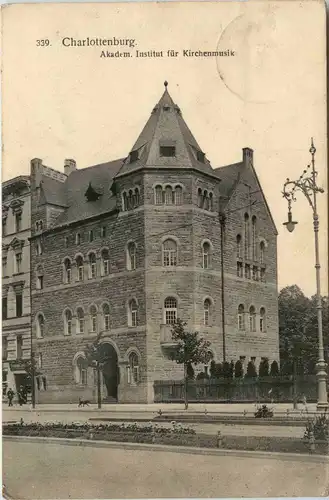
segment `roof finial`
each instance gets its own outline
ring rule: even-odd
[[[164,84],[164,85],[166,89],[168,85],[168,81],[166,80],[165,79]]]

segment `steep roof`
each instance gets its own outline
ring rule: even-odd
[[[214,169],[214,173],[221,181],[219,187],[220,192],[222,197],[228,201],[231,196],[240,178],[242,171],[244,167],[244,162],[239,162],[237,163]],[[224,200],[224,205],[226,204]]]
[[[67,204],[66,199],[65,192],[63,188],[63,183],[53,178],[46,176],[42,176],[42,180],[40,186],[41,191],[40,192],[40,204],[44,203],[49,204],[65,207]]]
[[[150,117],[132,148],[130,153],[117,176],[123,175],[141,167],[154,168],[194,168],[204,173],[213,174],[213,170],[210,164],[184,120],[182,116],[180,108],[175,104],[170,95],[167,88],[167,82],[165,82],[165,91],[157,104],[154,108]],[[159,149],[161,145],[166,146],[175,146],[175,156],[160,156]]]
[[[76,221],[83,220],[113,210],[116,206],[116,198],[112,193],[110,189],[113,183],[113,180],[120,168],[123,160],[120,159],[74,171],[70,174],[64,184],[60,183],[65,197],[66,204],[68,208],[57,218],[52,227],[57,227]],[[88,201],[85,194],[89,184],[101,195],[96,201]]]

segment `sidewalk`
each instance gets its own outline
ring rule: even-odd
[[[251,403],[225,404],[227,403],[208,403],[204,404],[198,403],[190,403],[188,410],[184,410],[184,404],[180,403],[173,403],[169,404],[163,403],[154,403],[152,404],[102,404],[102,408],[98,409],[96,404],[92,404],[87,407],[78,408],[77,404],[37,404],[34,410],[31,405],[15,406],[10,408],[4,404],[2,406],[2,411],[31,411],[39,413],[48,412],[56,413],[59,412],[89,412],[91,411],[99,413],[116,414],[133,414],[137,413],[142,414],[158,414],[159,410],[164,414],[172,413],[193,414],[203,413],[212,414],[243,415],[244,413],[253,414],[255,410],[255,404]],[[288,416],[292,417],[301,415],[302,412],[305,416],[305,409],[303,404],[298,404],[298,409],[294,411],[292,403],[275,403],[267,405],[274,410],[274,415]],[[316,413],[316,403],[307,404],[307,409],[308,413]]]

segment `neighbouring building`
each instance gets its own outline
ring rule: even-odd
[[[165,90],[133,147],[127,146],[127,157],[78,170],[74,159],[65,160],[63,174],[45,166],[40,158],[31,160],[31,253],[32,257],[31,280],[33,347],[46,383],[38,392],[39,402],[76,402],[79,397],[96,398],[95,374],[84,359],[84,349],[100,331],[103,348],[109,359],[103,369],[102,392],[105,399],[123,402],[153,402],[155,380],[182,379],[182,368],[168,359],[168,350],[172,348],[171,324],[178,317],[188,322],[189,327],[210,341],[215,361],[241,359],[246,365],[251,359],[258,365],[262,357],[279,361],[277,282],[277,232],[254,167],[252,148],[243,148],[240,162],[214,169],[183,119],[182,112],[169,95],[165,82]]]
[[[10,387],[16,393],[20,386],[31,386],[22,361],[30,359],[31,349],[30,283],[30,241],[31,204],[30,181],[29,176],[19,176],[2,183],[2,384],[3,398]]]

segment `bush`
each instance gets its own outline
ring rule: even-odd
[[[189,380],[194,380],[195,375],[193,367],[191,363],[190,362],[187,366],[187,376]]]
[[[269,363],[267,358],[261,360],[259,367],[259,377],[268,377],[269,375]]]
[[[239,378],[243,377],[243,365],[241,361],[242,360],[238,360],[235,364],[234,372],[235,374],[235,378]]]
[[[304,436],[304,438],[309,440],[313,431],[314,440],[322,440],[324,441],[329,439],[329,417],[325,414],[319,415],[321,416],[316,416],[313,420],[309,420],[306,425]]]
[[[196,380],[204,380],[209,379],[209,375],[204,372],[199,372],[196,377]]]
[[[279,375],[279,367],[277,361],[274,360],[271,365],[270,372],[270,376],[273,377],[278,377]]]
[[[249,361],[248,365],[247,366],[247,370],[245,376],[245,378],[257,378],[257,373],[255,365],[252,361]]]
[[[218,379],[222,378],[223,374],[223,367],[221,363],[217,363],[213,360],[212,359],[210,366],[210,377],[214,379]]]
[[[227,379],[233,378],[232,367],[232,363],[226,362],[224,362],[223,365],[223,372],[222,376]]]

